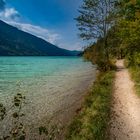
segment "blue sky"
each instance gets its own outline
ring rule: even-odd
[[[83,47],[83,43],[81,39],[79,39],[77,35],[78,31],[76,25],[76,21],[73,19],[78,16],[78,12],[77,10],[82,3],[82,0],[0,0],[0,19],[1,19],[10,24],[17,27],[22,30],[28,32],[44,39],[63,48],[72,50],[79,49]]]

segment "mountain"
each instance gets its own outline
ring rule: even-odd
[[[17,28],[10,25],[0,20],[0,56],[73,56],[78,55],[78,52],[76,51],[71,51],[60,48],[42,39],[28,33],[22,31]]]

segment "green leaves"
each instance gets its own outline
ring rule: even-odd
[[[107,32],[111,25],[114,20],[114,13],[116,12],[115,5],[116,0],[109,0],[111,1],[105,0],[84,0],[83,3],[83,4],[79,10],[79,15],[76,19],[78,23],[77,25],[80,30],[80,37],[85,40],[99,39],[101,37],[105,37],[107,33]]]

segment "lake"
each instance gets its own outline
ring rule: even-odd
[[[66,122],[69,120],[69,116],[72,115],[76,108],[80,105],[81,101],[87,90],[95,78],[96,67],[89,62],[85,61],[80,57],[0,57],[0,101],[8,107],[12,106],[12,101],[15,94],[20,90],[26,97],[26,103],[23,107],[23,111],[26,112],[23,121],[30,129],[31,125],[33,129],[34,128],[43,123],[43,125],[45,121],[48,117],[61,116],[59,120]],[[5,123],[9,120],[9,128],[10,126],[10,115],[5,121],[0,124],[1,133],[6,133]],[[34,129],[30,131],[34,134]]]

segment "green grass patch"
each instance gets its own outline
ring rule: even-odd
[[[96,80],[89,94],[86,98],[82,111],[77,115],[71,124],[69,128],[67,137],[65,138],[68,140],[103,140],[107,139],[107,137],[106,133],[108,121],[109,121],[111,101],[112,95],[113,83],[115,72],[113,71],[108,71],[110,72],[101,73],[98,75]]]
[[[131,76],[131,77],[135,84],[135,89],[137,94],[140,96],[140,67],[138,66],[130,66],[129,69]]]

